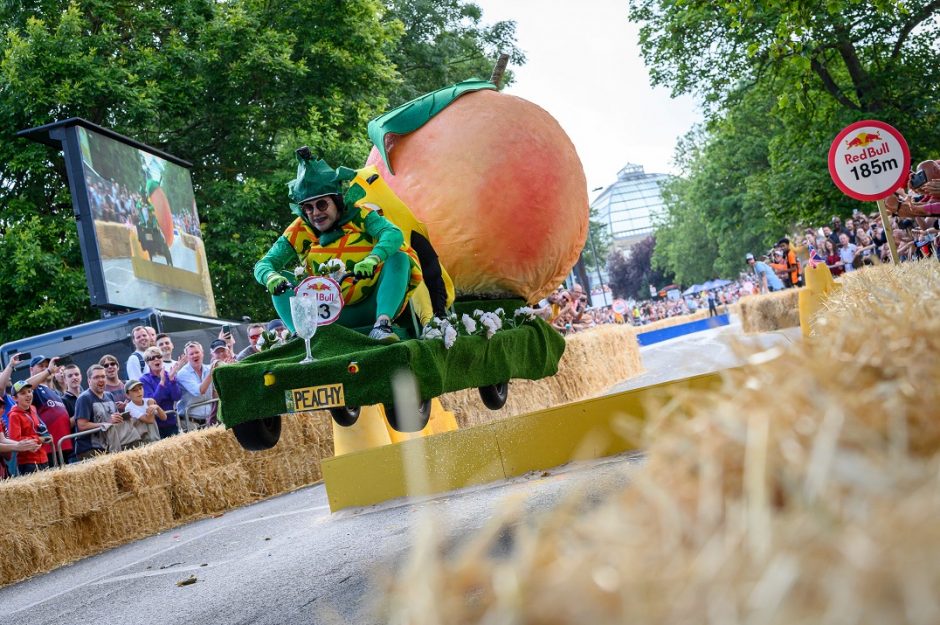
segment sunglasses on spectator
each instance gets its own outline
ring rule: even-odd
[[[147,361],[151,361],[162,360],[162,356],[151,356],[146,359]]]
[[[113,367],[111,366],[117,367],[119,363],[115,362],[108,362],[103,364],[104,367]]]
[[[258,334],[249,334],[249,339],[252,341],[254,341],[260,338],[261,337],[261,333],[256,333]]]
[[[314,210],[322,212],[326,211],[330,205],[329,201],[323,198],[320,198],[313,202],[308,202],[303,204],[302,207],[304,211],[313,212]]]

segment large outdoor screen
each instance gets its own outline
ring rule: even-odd
[[[100,267],[106,301],[97,303],[106,307],[136,309],[149,307],[215,317],[216,310],[189,169],[152,153],[81,126],[76,126],[82,173],[83,185],[93,222],[98,259],[86,259],[86,266]]]

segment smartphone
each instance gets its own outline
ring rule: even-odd
[[[123,411],[120,416],[124,421],[128,421],[131,420],[131,415],[129,411]]]
[[[924,185],[927,181],[927,174],[925,170],[919,170],[911,175],[910,182],[910,186],[915,189],[920,187]]]
[[[230,335],[231,333],[231,326],[229,325],[225,325],[222,327],[222,331],[223,335]]]
[[[56,366],[63,367],[69,365],[74,364],[74,361],[71,355],[66,355],[56,358]]]
[[[31,352],[23,352],[16,354],[18,356],[18,360],[21,362],[27,361],[31,359]]]

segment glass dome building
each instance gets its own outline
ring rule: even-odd
[[[616,182],[605,188],[591,204],[593,220],[601,222],[607,226],[616,246],[626,248],[654,231],[654,218],[664,211],[660,184],[671,177],[666,174],[645,173],[643,166],[628,163],[619,171]]]

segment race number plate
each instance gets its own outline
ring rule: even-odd
[[[328,408],[341,407],[345,405],[343,383],[339,383],[301,388],[285,391],[287,412],[299,412],[316,410]]]

